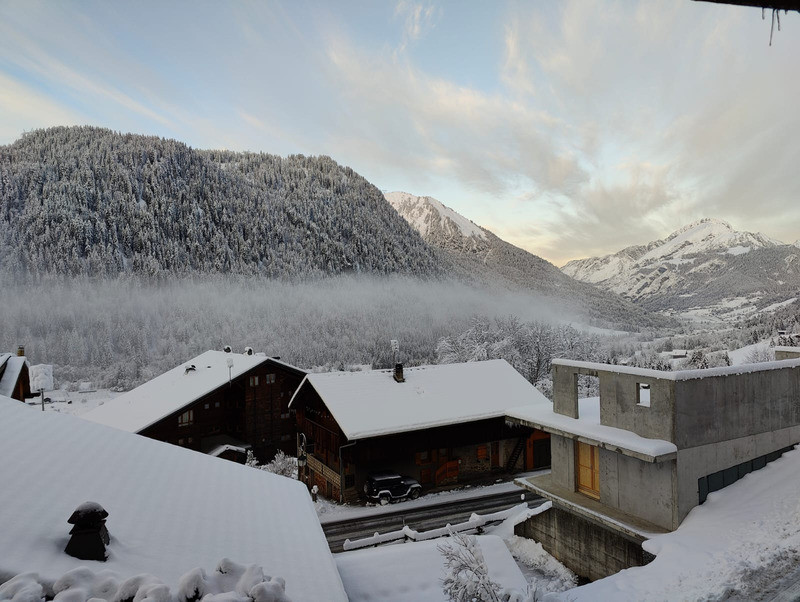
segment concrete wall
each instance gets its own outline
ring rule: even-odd
[[[673,441],[675,436],[674,407],[674,381],[647,376],[616,373],[610,365],[609,371],[597,370],[555,364],[553,368],[554,412],[578,418],[577,389],[577,374],[598,376],[601,402],[600,409],[601,424],[631,431],[644,437]],[[638,384],[650,385],[650,407],[638,403]]]
[[[673,441],[675,436],[674,409],[674,381],[610,372],[600,372],[601,424],[631,431],[643,437]],[[637,404],[638,399],[637,394],[639,384],[650,385],[650,407]]]
[[[785,429],[743,437],[727,441],[679,450],[677,460],[677,522],[682,521],[692,508],[699,504],[698,479],[715,472],[729,468],[738,464],[786,447],[800,441],[800,426],[794,426]]]
[[[767,432],[780,430],[800,424],[800,366],[745,373],[709,377],[675,382],[676,410],[676,444],[679,449],[701,446]]]
[[[564,437],[555,434],[551,434],[551,477],[554,484],[565,489],[572,491],[576,490],[575,463],[575,456],[574,439]]]
[[[667,529],[675,529],[678,525],[674,502],[676,489],[675,478],[676,464],[674,460],[660,463],[651,463],[600,448],[600,499],[602,503]]]
[[[554,507],[516,526],[515,534],[530,538],[541,543],[544,549],[578,575],[592,581],[606,577],[633,566],[641,566],[651,561],[653,556],[643,551],[639,542],[632,541],[578,516]]]
[[[775,360],[795,359],[800,358],[800,347],[776,347],[774,350]]]

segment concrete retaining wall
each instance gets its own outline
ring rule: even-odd
[[[578,575],[592,581],[603,578],[630,567],[641,566],[650,562],[654,557],[643,550],[640,543],[630,540],[578,516],[554,507],[549,510],[529,519],[515,528],[515,534],[540,542],[545,550]]]

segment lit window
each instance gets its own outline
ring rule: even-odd
[[[193,410],[188,410],[180,415],[178,418],[178,426],[180,427],[187,426],[193,424]]]

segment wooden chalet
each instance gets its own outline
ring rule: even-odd
[[[270,461],[279,448],[292,455],[295,451],[295,422],[287,406],[291,397],[306,373],[302,370],[277,359],[257,354],[241,354],[210,350],[83,415],[88,420],[217,456],[243,462],[249,449],[262,462]]]
[[[503,359],[481,362],[437,365],[403,369],[401,364],[393,370],[307,374],[291,400],[290,408],[297,411],[298,449],[305,439],[307,462],[307,485],[318,485],[322,495],[342,501],[358,500],[368,473],[388,469],[416,478],[426,488],[450,485],[501,471],[513,472],[550,466],[549,434],[530,428],[520,428],[506,424],[506,410],[512,407],[551,403]]]
[[[23,347],[19,347],[16,355],[9,353],[0,353],[0,396],[4,396],[24,402],[26,398],[32,397],[30,382],[29,366],[25,356],[25,352]]]

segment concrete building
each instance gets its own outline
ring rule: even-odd
[[[784,346],[775,346],[774,349],[775,359],[780,360],[800,358],[800,347]]]
[[[654,534],[676,529],[692,508],[704,501],[707,495],[764,466],[800,440],[800,358],[753,365],[671,372],[561,360],[553,362],[554,402],[552,408],[521,408],[508,412],[509,422],[551,432],[552,474],[524,480],[525,486],[553,501],[553,510],[535,517],[519,528],[519,532],[541,541],[545,548],[580,575],[594,579],[649,561],[640,544]],[[578,375],[598,377],[600,398],[578,401]]]

